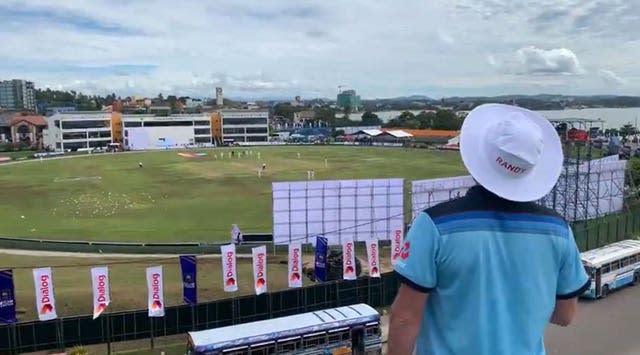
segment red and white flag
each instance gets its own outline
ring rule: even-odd
[[[93,318],[94,320],[100,316],[106,309],[110,302],[110,295],[109,282],[108,267],[104,266],[105,267],[95,267],[91,268],[91,272],[93,295]]]
[[[223,288],[225,292],[234,292],[238,290],[237,278],[236,263],[236,251],[235,244],[230,244],[228,245],[222,245],[221,248],[222,260],[223,282]]]
[[[38,316],[40,321],[45,321],[52,320],[57,318],[57,310],[55,304],[54,289],[52,275],[52,271],[50,267],[41,268],[33,269],[33,274],[35,286],[36,300],[36,305]]]
[[[400,254],[402,248],[403,242],[403,232],[401,229],[397,229],[392,237],[391,244],[391,259],[392,265],[395,263]]]
[[[288,286],[291,288],[297,288],[302,287],[302,251],[300,242],[295,242],[290,244],[289,243],[288,256]]]
[[[343,261],[343,279],[348,280],[356,280],[356,270],[354,241],[351,239],[347,239],[342,241]]]
[[[259,295],[263,293],[267,292],[267,265],[266,246],[260,246],[252,248],[253,265],[254,287],[256,295]]]
[[[377,277],[377,278],[381,277],[380,273],[378,240],[367,240],[366,243],[367,254],[369,269],[369,276],[372,277]]]
[[[164,317],[165,313],[165,309],[163,291],[163,273],[162,266],[148,267],[146,270],[148,293],[148,317]]]

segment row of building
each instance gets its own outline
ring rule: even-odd
[[[237,142],[265,142],[269,140],[269,112],[265,110],[221,110],[209,113],[160,116],[150,115],[129,115],[116,112],[60,112],[48,117],[29,115],[18,113],[0,115],[0,142],[18,142],[58,151],[72,150],[73,151],[107,147],[114,143],[133,150],[171,148],[197,145],[202,146],[213,146]]]

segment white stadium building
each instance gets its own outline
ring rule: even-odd
[[[166,149],[190,146],[216,146],[226,142],[267,142],[269,138],[269,112],[265,110],[222,110],[217,112],[197,114],[180,114],[165,116],[159,116],[147,114],[128,114],[97,112],[61,112],[46,118],[48,126],[43,132],[43,142],[45,146],[58,151],[88,150],[107,147],[110,143],[120,143],[125,148],[133,150]]]

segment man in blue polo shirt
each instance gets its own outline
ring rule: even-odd
[[[577,306],[577,297],[587,289],[590,282],[584,269],[570,228],[560,215],[533,202],[549,193],[559,178],[562,169],[563,155],[560,140],[553,126],[537,113],[513,106],[490,104],[477,107],[466,118],[461,131],[460,146],[463,162],[478,184],[470,189],[465,196],[427,209],[415,218],[394,267],[402,284],[391,310],[388,345],[389,355],[545,355],[543,335],[548,322],[566,327],[572,320]]]

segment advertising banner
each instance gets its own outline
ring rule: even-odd
[[[400,253],[402,247],[403,241],[403,232],[400,228],[394,232],[394,233],[391,240],[391,260],[392,264],[394,264]]]
[[[50,267],[33,269],[33,274],[35,286],[36,300],[36,305],[38,316],[40,321],[45,321],[52,320],[57,318],[57,311],[55,305],[55,301],[52,274],[52,270]]]
[[[288,250],[288,286],[291,288],[297,288],[302,287],[302,247],[300,242],[294,242],[289,245]]]
[[[378,240],[367,240],[366,243],[367,254],[369,269],[369,276],[378,278],[381,277],[380,273]]]
[[[267,265],[266,246],[260,246],[252,248],[253,265],[254,287],[256,295],[259,295],[263,293],[267,292]]]
[[[95,267],[91,268],[91,272],[93,296],[93,318],[94,320],[100,316],[107,308],[110,302],[110,291],[109,284],[108,267],[104,266],[105,267]]]
[[[327,238],[320,236],[316,237],[315,259],[314,266],[315,280],[323,282],[326,281],[326,264],[328,249],[328,242]]]
[[[221,254],[223,278],[223,287],[225,292],[234,292],[238,290],[237,280],[236,261],[236,249],[234,244],[230,244],[221,246]]]
[[[180,263],[182,276],[183,288],[183,301],[188,304],[193,305],[197,304],[197,260],[195,255],[188,255],[186,256],[180,256]]]
[[[343,239],[342,245],[343,255],[343,280],[356,280],[356,270],[354,241],[351,239]]]
[[[148,317],[164,317],[165,313],[163,290],[163,271],[162,266],[148,267],[146,270],[148,293]]]
[[[0,324],[11,324],[17,322],[16,312],[15,291],[12,270],[0,270]]]

